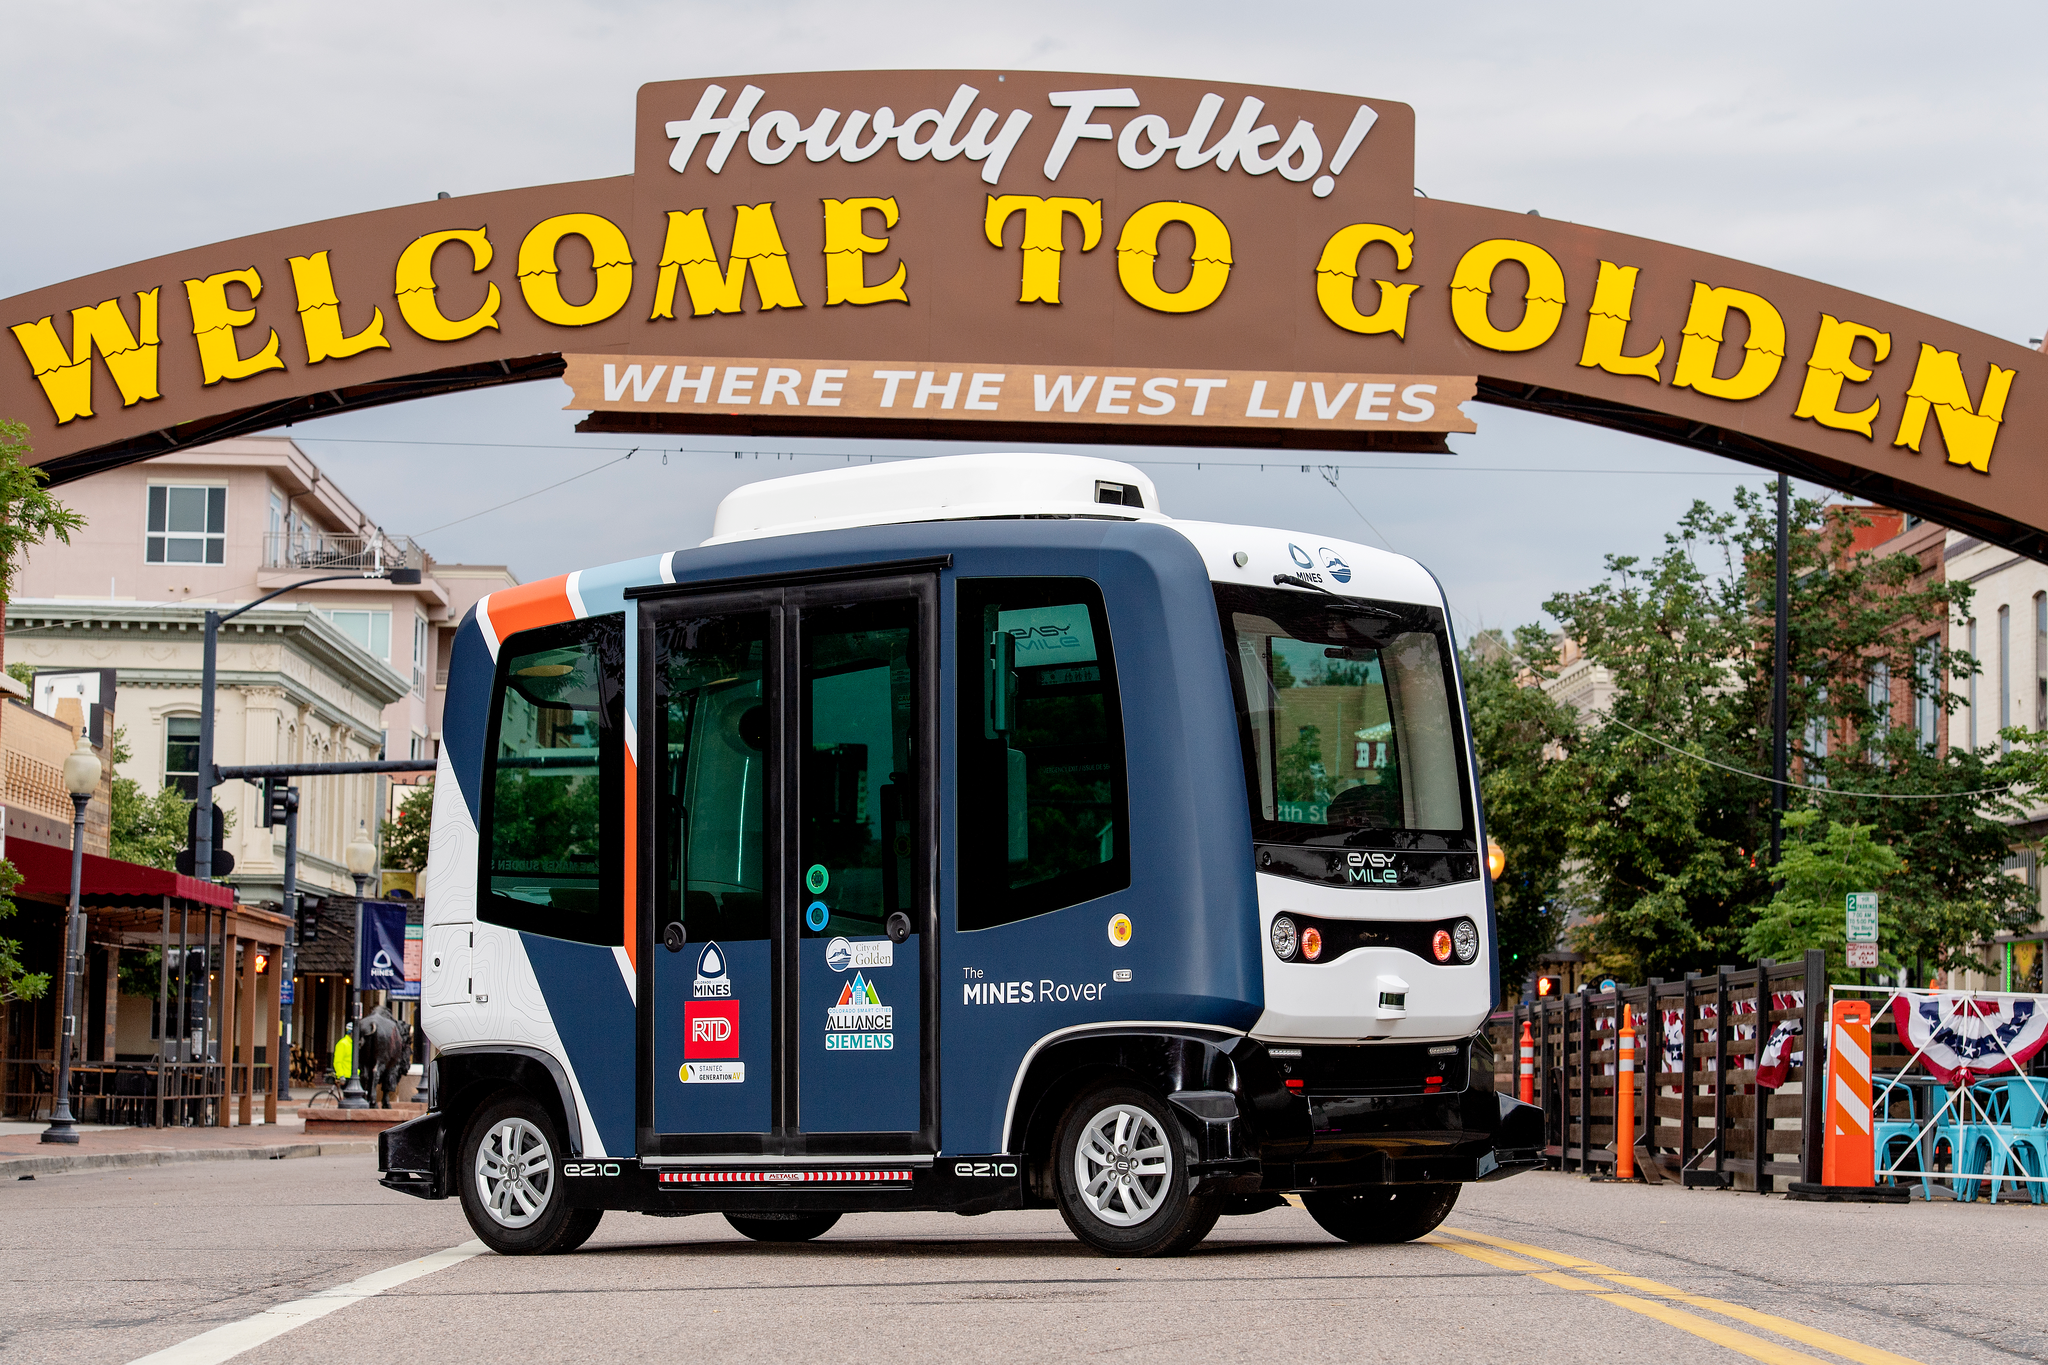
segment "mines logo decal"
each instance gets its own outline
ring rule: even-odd
[[[706,944],[699,956],[694,983],[694,997],[698,999],[722,999],[732,997],[732,988],[728,973],[728,966],[723,953],[715,941]]]

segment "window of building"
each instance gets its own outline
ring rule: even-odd
[[[1867,701],[1871,714],[1868,732],[1868,757],[1872,763],[1881,763],[1884,757],[1882,743],[1890,728],[1891,678],[1888,662],[1878,661],[1871,666],[1867,681]]]
[[[1916,650],[1915,667],[1917,678],[1915,700],[1915,726],[1923,747],[1932,752],[1939,748],[1939,732],[1943,714],[1939,699],[1942,689],[1941,644],[1939,636],[1929,636],[1921,642]]]
[[[977,887],[976,895],[960,897],[959,929],[991,928],[1108,894],[1130,885],[1127,781],[1120,706],[1108,627],[1100,589],[1088,579],[962,579],[959,585],[959,856],[961,884]]]
[[[1825,685],[1815,688],[1814,714],[1809,715],[1804,730],[1803,743],[1808,765],[1805,776],[1808,785],[1826,787],[1828,779],[1823,771],[1829,748],[1829,723],[1825,716],[1828,694]]]
[[[322,608],[319,612],[351,639],[375,657],[390,662],[391,611],[380,611]]]
[[[225,507],[227,491],[226,487],[152,485],[147,488],[146,563],[224,564]]]
[[[2033,728],[2037,730],[2048,729],[2048,592],[2037,592],[2034,596],[2034,654],[2035,700]]]
[[[1977,708],[1978,674],[1974,668],[1968,675],[1966,681],[1967,731],[1967,745],[1973,752],[1978,746]],[[1967,620],[1967,650],[1973,664],[1981,666],[1981,659],[1978,652],[1978,623],[1974,617]]]
[[[623,691],[623,617],[614,615],[519,633],[507,639],[501,652],[489,732],[483,791],[479,918],[549,937],[607,945],[624,943],[619,864],[623,805],[619,731]]]
[[[2009,666],[2011,636],[2010,607],[2001,605],[1998,610],[1998,656],[1999,726],[2002,731],[2011,725],[2011,671]],[[2009,752],[2009,744],[2001,732],[1999,746],[2001,754]]]
[[[425,618],[415,615],[414,622],[412,653],[412,676],[413,690],[421,696],[425,695],[430,634],[429,625]]]
[[[178,791],[188,801],[196,801],[199,763],[200,719],[195,716],[172,716],[166,718],[166,736],[164,766],[164,785]]]

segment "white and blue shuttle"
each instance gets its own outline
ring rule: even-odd
[[[383,1184],[428,1198],[459,1197],[478,1236],[502,1253],[566,1252],[589,1236],[604,1210],[719,1215],[760,1240],[811,1239],[849,1212],[1057,1207],[1078,1238],[1109,1255],[1171,1254],[1195,1245],[1223,1214],[1257,1212],[1297,1193],[1322,1227],[1353,1242],[1408,1240],[1438,1224],[1463,1184],[1536,1166],[1540,1115],[1497,1091],[1484,1033],[1499,977],[1482,819],[1452,636],[1440,585],[1413,560],[1321,536],[1169,519],[1135,467],[1087,457],[1003,453],[865,465],[754,484],[728,496],[704,545],[493,593],[461,624],[452,655],[427,878],[423,1025],[434,1046],[428,1114],[382,1135]]]

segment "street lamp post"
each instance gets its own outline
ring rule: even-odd
[[[51,1123],[40,1136],[43,1143],[76,1144],[79,1140],[68,1100],[73,1045],[77,1036],[76,1017],[84,934],[81,906],[82,857],[85,810],[100,781],[102,766],[82,729],[75,749],[62,764],[63,781],[75,807],[69,909],[66,919],[63,1012],[58,1042],[55,1106]]]
[[[378,852],[367,834],[366,823],[359,821],[358,833],[345,848],[345,861],[356,887],[356,907],[352,973],[360,978],[361,966],[362,903],[368,878],[375,868]],[[338,1102],[340,1108],[368,1108],[371,1104],[361,1083],[360,1026],[364,981],[357,979],[353,982],[351,1022],[349,1027],[351,1071]]]

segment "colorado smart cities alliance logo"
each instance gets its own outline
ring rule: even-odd
[[[828,1010],[825,1044],[827,1050],[893,1050],[893,1008],[882,1003],[874,985],[857,971],[854,978],[843,986],[838,1002]]]

